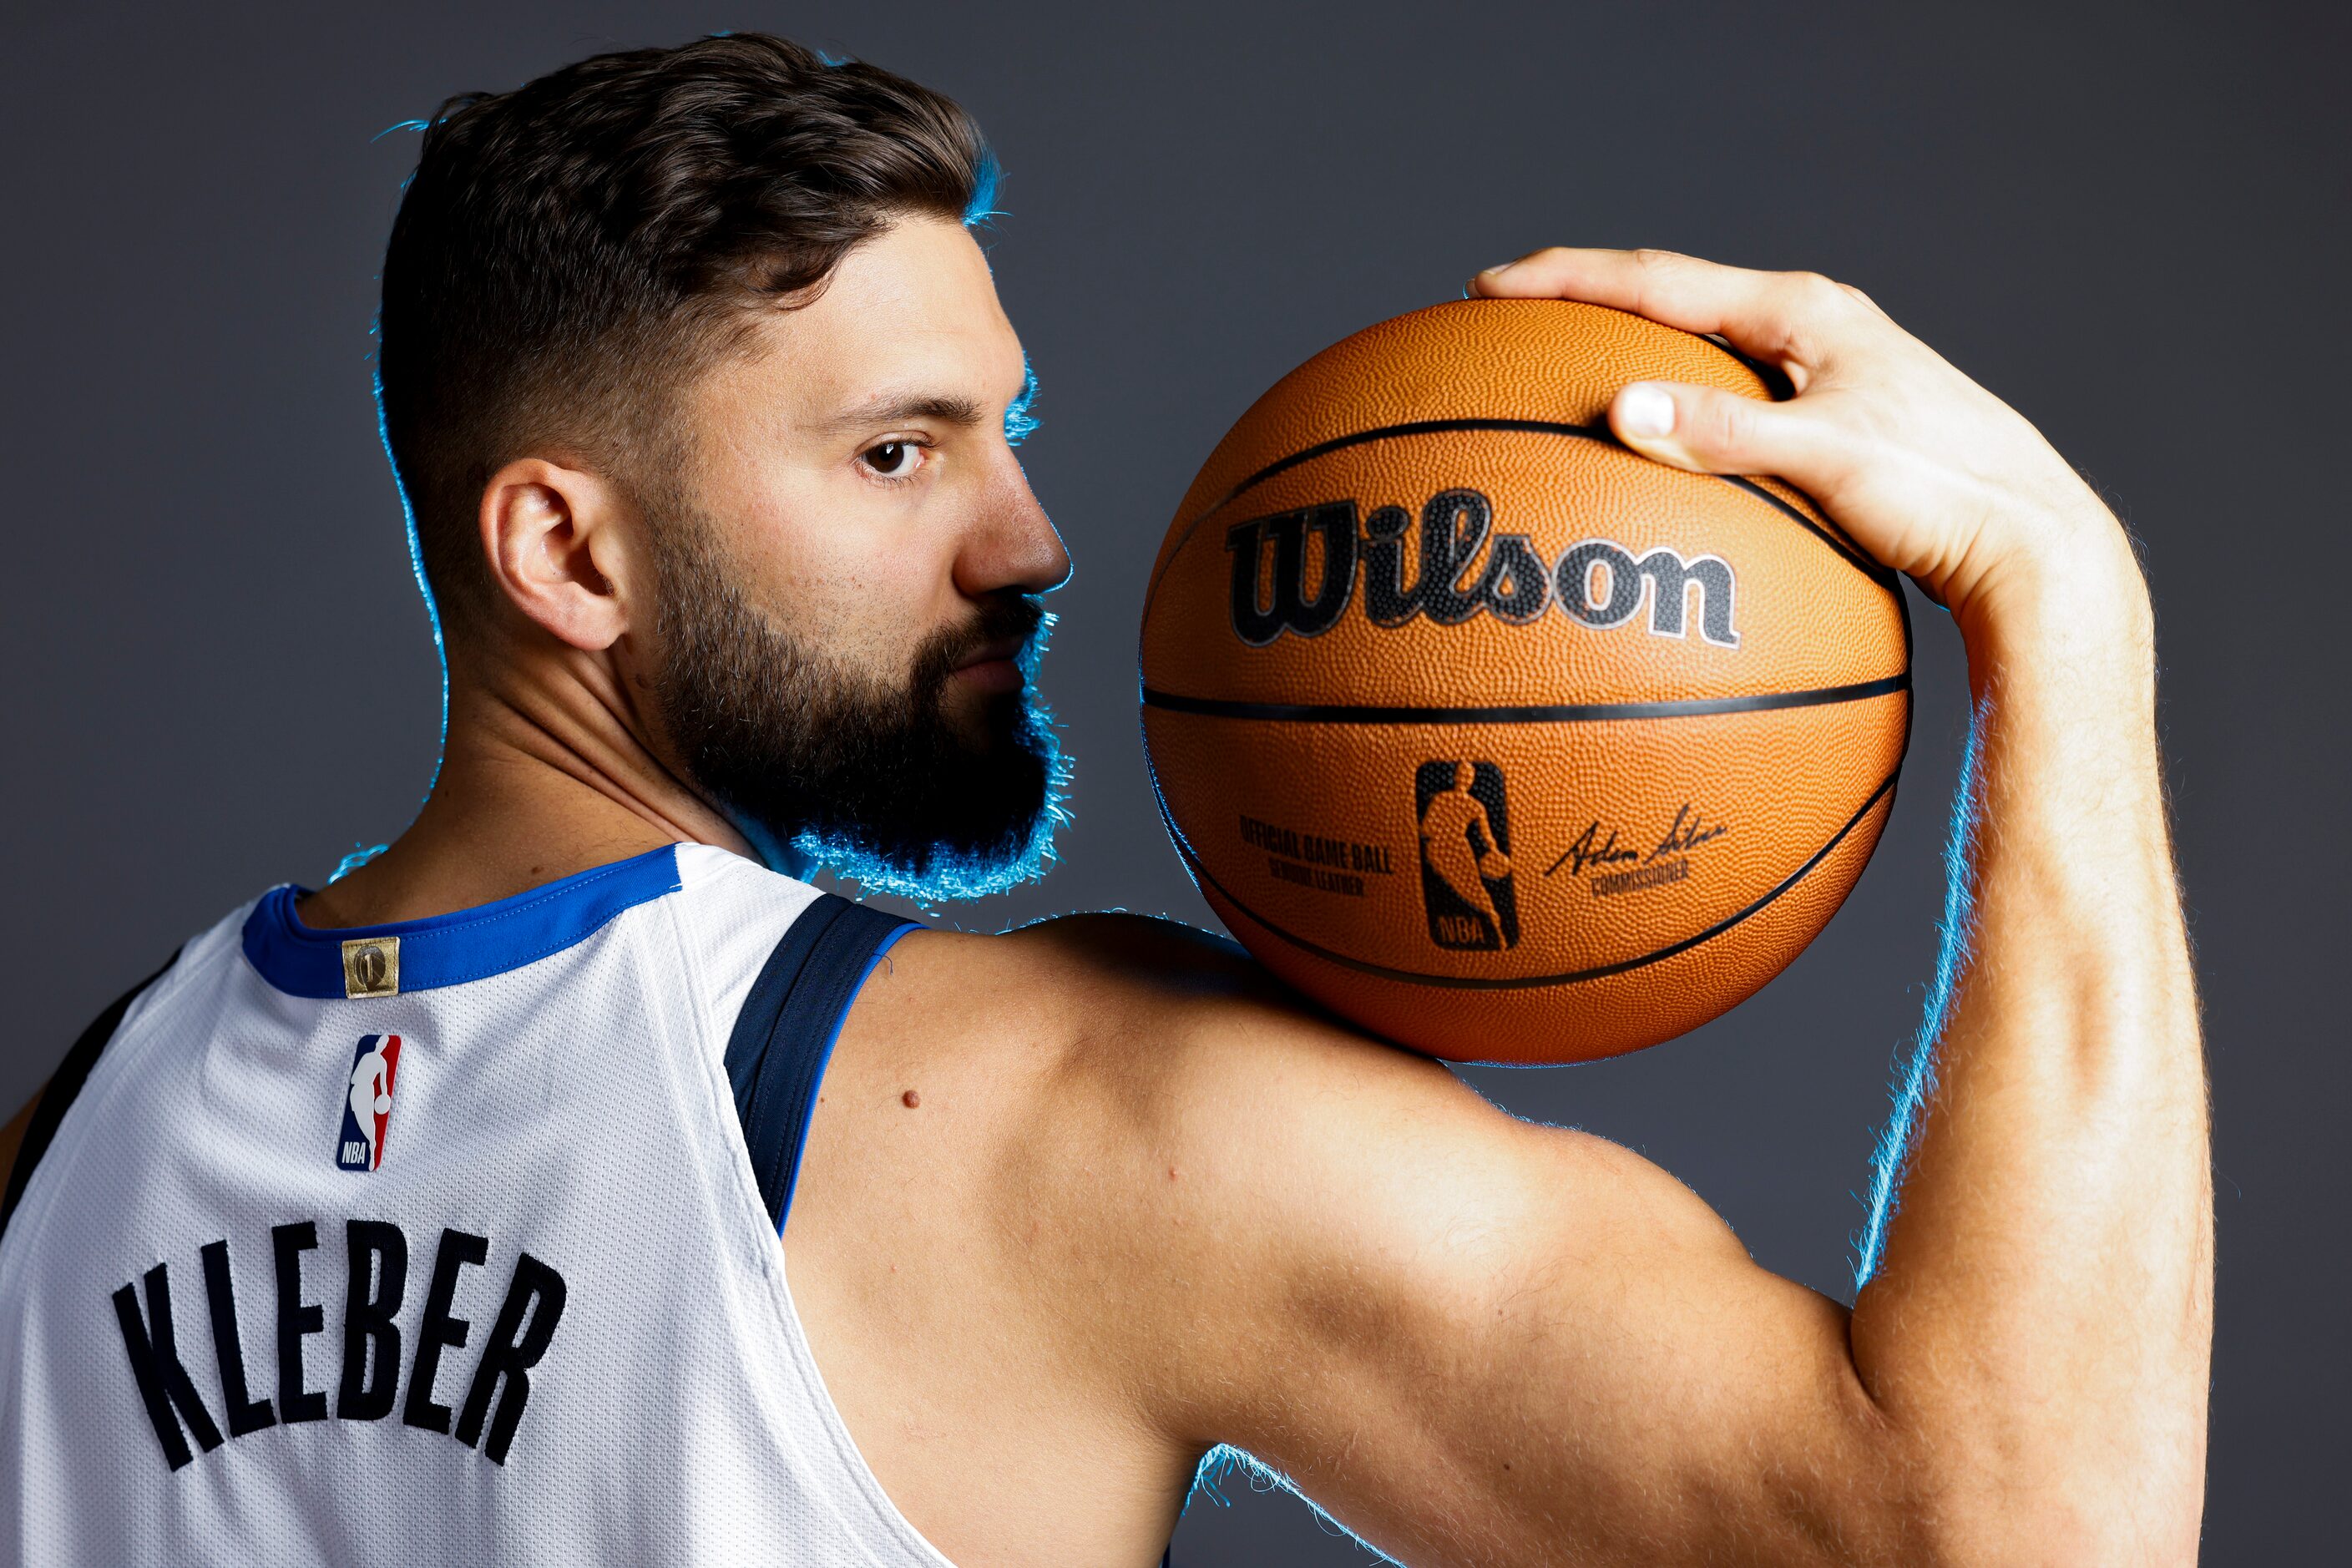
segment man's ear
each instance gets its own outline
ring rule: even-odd
[[[628,632],[633,568],[627,504],[618,489],[599,475],[536,458],[512,460],[491,476],[482,493],[478,523],[489,571],[504,598],[527,618],[563,643],[584,651],[602,651]]]

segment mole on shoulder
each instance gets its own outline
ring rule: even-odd
[[[920,1095],[917,1089],[908,1089],[901,1096],[902,1104],[909,1109],[919,1108],[920,1101]]]

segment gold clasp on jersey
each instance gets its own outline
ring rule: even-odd
[[[399,937],[383,937],[345,941],[341,944],[347,998],[392,996],[399,993]]]

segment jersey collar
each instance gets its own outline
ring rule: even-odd
[[[575,944],[625,910],[681,888],[674,845],[584,871],[497,901],[429,918],[361,927],[317,929],[303,924],[293,905],[311,889],[285,883],[260,898],[243,926],[242,947],[248,963],[275,988],[290,995],[337,1000],[348,995],[343,961],[346,942],[398,938],[398,990],[403,994],[478,980],[526,965]]]

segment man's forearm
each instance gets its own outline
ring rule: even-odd
[[[1948,1542],[2000,1560],[2193,1562],[2200,1513],[2211,1296],[2210,1205],[2205,1086],[2191,977],[2170,858],[2154,722],[2153,670],[2145,595],[2110,523],[2077,552],[2055,552],[2006,595],[1989,590],[1967,609],[1975,732],[1954,857],[1956,886],[1940,1016],[1927,1024],[1931,1064],[1880,1267],[1858,1297],[1851,1331],[1858,1371],[1907,1453],[1911,1482],[1935,1496],[1926,1516]]]

